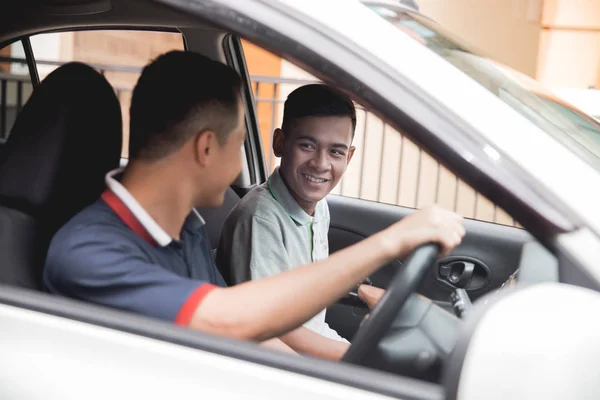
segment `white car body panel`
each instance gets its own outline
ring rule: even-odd
[[[474,331],[468,332],[469,321],[465,324],[467,332],[463,332],[469,342],[464,357],[456,398],[460,400],[500,400],[509,399],[522,400],[536,399],[553,400],[576,399],[598,399],[600,392],[600,381],[597,376],[600,366],[600,319],[594,318],[600,305],[600,296],[594,291],[564,284],[544,283],[525,288],[509,294],[490,306],[477,324]]]
[[[132,334],[10,306],[0,305],[0,398],[4,400],[29,400],[40,399],[51,400],[161,399],[258,399],[332,399],[382,400],[388,397],[286,371]]]

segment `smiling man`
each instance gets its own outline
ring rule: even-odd
[[[244,265],[249,267],[253,280],[277,274],[316,261],[326,259],[329,254],[327,234],[329,227],[329,210],[325,198],[338,183],[346,170],[355,150],[352,144],[356,123],[356,112],[352,101],[342,93],[325,85],[314,84],[300,87],[290,94],[285,103],[282,127],[274,132],[273,149],[275,156],[282,158],[280,165],[265,183],[248,194],[231,213],[224,225],[217,254],[217,264],[222,266],[233,265]],[[302,326],[281,338],[296,351],[332,359],[340,359],[350,344],[325,323],[326,309],[322,311]],[[373,305],[384,291],[362,285],[358,293],[369,305]]]

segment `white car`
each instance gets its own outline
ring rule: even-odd
[[[0,149],[0,309],[0,399],[183,399],[533,399],[598,398],[600,394],[600,319],[595,317],[600,301],[600,125],[581,112],[567,119],[541,98],[536,84],[474,53],[433,22],[392,1],[308,0],[41,0],[0,5],[0,45],[22,40],[32,81],[38,83],[29,37],[44,32],[82,29],[177,28],[186,37],[186,47],[234,66],[245,80],[248,138],[245,148],[248,163],[221,210],[202,210],[214,240],[226,212],[246,190],[266,179],[265,161],[240,36],[301,66],[325,82],[341,88],[430,153],[471,186],[502,207],[526,229],[468,220],[465,240],[449,257],[436,261],[436,248],[422,247],[401,264],[394,262],[369,278],[377,285],[388,288],[387,294],[363,325],[352,306],[338,305],[328,311],[328,323],[353,341],[345,360],[339,363],[277,353],[252,344],[221,338],[139,316],[44,293],[39,283],[49,237],[80,205],[73,200],[95,193],[84,164],[103,160],[102,110],[83,107],[96,121],[68,112],[83,106],[68,93],[81,93],[80,87],[46,95],[46,106],[26,105],[6,143]],[[330,249],[334,251],[356,242],[413,211],[406,208],[332,195],[328,200],[331,211]]]

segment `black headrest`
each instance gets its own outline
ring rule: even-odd
[[[17,118],[12,131],[0,154],[0,204],[34,215],[51,211],[50,219],[45,222],[62,224],[74,214],[97,198],[104,188],[104,176],[106,172],[119,166],[122,138],[121,108],[113,89],[106,79],[92,68],[82,63],[69,63],[58,68],[46,77],[35,90]]]

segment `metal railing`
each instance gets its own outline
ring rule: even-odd
[[[403,135],[395,130],[366,109],[357,105],[357,125],[354,142],[357,149],[353,159],[340,183],[334,190],[336,194],[416,208],[420,208],[433,203],[438,203],[467,217],[509,225],[517,226],[516,222],[494,204],[466,185]],[[279,164],[271,147],[272,132],[281,124],[283,104],[288,93],[300,86],[318,81],[306,79],[296,79],[259,75],[251,75],[251,81],[262,138],[265,159],[270,172]],[[29,77],[0,73],[0,140],[6,138],[19,111],[27,100],[32,88]],[[124,66],[88,63],[111,81],[111,73],[122,73],[139,74],[142,68]],[[133,83],[129,86],[113,85],[115,92],[126,110],[130,96],[125,97],[121,94],[132,91]],[[0,65],[13,64],[27,65],[25,60],[20,59],[0,57]],[[60,66],[65,62],[37,60],[37,65]]]

